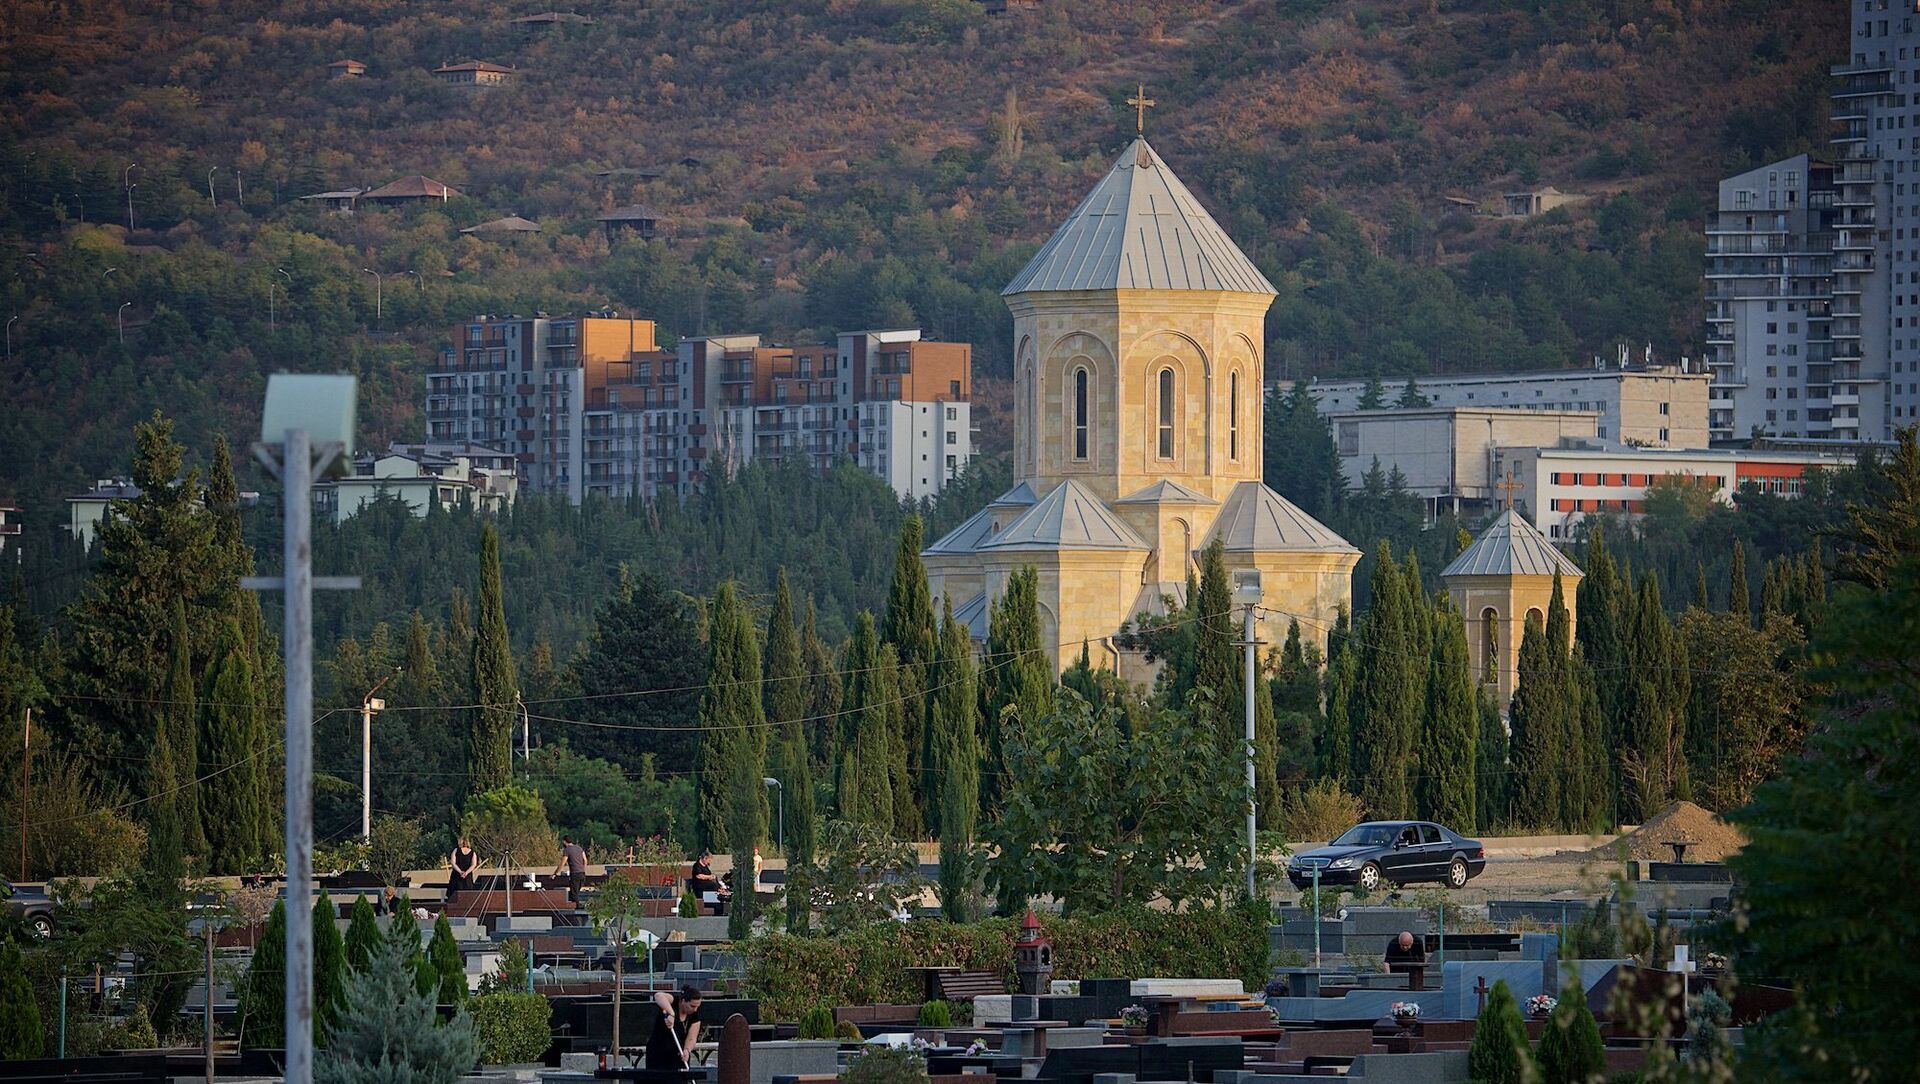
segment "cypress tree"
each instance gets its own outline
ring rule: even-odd
[[[199,724],[195,682],[191,661],[191,640],[184,601],[176,599],[170,633],[169,667],[165,690],[163,727],[175,792],[171,796],[172,814],[179,827],[181,853],[191,855],[205,855],[207,845],[199,802]]]
[[[491,522],[482,525],[479,625],[472,642],[471,664],[473,707],[468,742],[468,787],[471,794],[482,793],[509,784],[512,774],[512,735],[516,716],[517,676],[506,625],[497,532]]]
[[[1583,991],[1578,984],[1569,984],[1561,993],[1543,1031],[1538,1050],[1539,1084],[1586,1084],[1607,1079],[1607,1065],[1602,1038]]]
[[[1733,545],[1729,583],[1729,596],[1727,610],[1751,622],[1752,616],[1747,575],[1745,550],[1742,542],[1736,539]]]
[[[848,645],[843,702],[847,731],[842,744],[842,774],[837,786],[841,819],[863,823],[887,832],[893,831],[893,775],[890,764],[890,738],[895,710],[897,658],[891,644],[879,645],[872,615],[863,611],[856,619],[854,634]]]
[[[285,1049],[285,1017],[284,1013],[286,956],[285,951],[286,929],[285,904],[284,900],[276,902],[267,919],[255,947],[239,1000],[241,1043],[247,1049]]]
[[[313,1031],[315,1044],[323,1046],[344,1001],[344,992],[348,965],[344,943],[336,922],[334,906],[325,892],[320,892],[314,901],[312,921],[313,939]]]
[[[807,718],[815,721],[808,746],[809,763],[831,769],[836,762],[840,727],[836,723],[840,717],[843,694],[842,676],[833,651],[818,634],[814,602],[809,597],[802,639],[810,693]]]
[[[183,858],[182,843],[183,833],[176,803],[178,787],[173,771],[174,758],[170,746],[168,731],[164,723],[156,731],[152,744],[145,792],[146,802],[145,811],[148,851],[151,862],[159,868],[174,869],[181,865]]]
[[[1223,542],[1217,538],[1203,551],[1198,591],[1185,611],[1193,632],[1192,677],[1189,687],[1209,690],[1213,695],[1207,703],[1216,717],[1211,721],[1217,733],[1222,754],[1239,760],[1243,755],[1244,726],[1240,709],[1242,666],[1240,649],[1234,647],[1236,623],[1233,611],[1232,592],[1225,563]]]
[[[201,762],[222,769],[203,782],[200,796],[207,839],[208,873],[227,876],[247,872],[274,848],[271,839],[276,821],[264,806],[266,790],[261,752],[269,745],[253,669],[237,620],[227,620],[201,698],[203,717]]]
[[[980,680],[985,755],[981,766],[983,810],[997,810],[1004,765],[1001,742],[1004,717],[1010,713],[1021,720],[1040,720],[1051,708],[1054,674],[1042,638],[1039,610],[1037,570],[1030,566],[1016,570],[1009,578],[1005,594],[995,603],[990,614],[986,655]]]
[[[1591,830],[1610,822],[1611,786],[1610,760],[1604,738],[1605,724],[1600,707],[1593,670],[1585,660],[1583,648],[1575,645],[1562,684],[1566,699],[1562,717],[1567,736],[1566,775],[1562,796],[1562,823],[1571,828]]]
[[[1358,678],[1358,661],[1350,640],[1342,639],[1327,673],[1327,706],[1316,750],[1316,771],[1320,778],[1334,780],[1350,792],[1358,790],[1353,776],[1351,752],[1353,699]]]
[[[1491,992],[1486,1005],[1479,1015],[1473,1041],[1469,1049],[1468,1078],[1478,1084],[1531,1084],[1536,1078],[1525,1024],[1514,996],[1504,980],[1498,980]]]
[[[758,902],[754,894],[753,871],[756,845],[765,834],[763,778],[758,766],[740,757],[733,764],[729,788],[728,829],[733,848],[732,855],[736,889],[729,910],[729,938],[743,942],[751,935],[753,923],[758,913]]]
[[[26,971],[24,958],[19,948],[10,943],[0,943],[0,1061],[35,1059],[43,1054],[45,1039],[40,1012]]]
[[[806,727],[813,695],[799,630],[794,625],[791,592],[785,568],[779,570],[767,639],[764,715],[777,729],[777,756],[768,757],[783,789],[787,812],[784,829],[788,875],[788,926],[798,932],[806,930],[809,915],[806,873],[813,858],[815,801]]]
[[[1562,729],[1560,722],[1565,700],[1558,678],[1563,668],[1553,665],[1545,629],[1529,620],[1524,625],[1518,663],[1518,679],[1510,711],[1511,738],[1510,797],[1509,818],[1514,825],[1529,828],[1551,827],[1558,821],[1561,809]]]
[[[838,820],[859,822],[868,814],[862,803],[865,789],[861,781],[858,749],[864,706],[868,697],[867,686],[877,678],[878,643],[871,615],[863,610],[856,618],[853,632],[846,644],[843,659],[842,711],[837,722],[838,736],[834,744],[835,795]]]
[[[935,803],[920,800],[926,784],[921,775],[928,756],[926,691],[937,648],[938,626],[926,572],[920,554],[924,541],[924,526],[918,514],[904,517],[899,536],[894,571],[880,629],[881,640],[894,645],[900,660],[899,695],[902,705],[897,738],[905,750],[904,763],[907,775],[895,792],[895,818],[903,838],[921,836],[921,807]]]
[[[1359,791],[1370,817],[1386,819],[1412,816],[1415,806],[1411,783],[1411,767],[1424,691],[1426,656],[1417,652],[1427,636],[1415,627],[1424,620],[1385,541],[1381,542],[1372,576],[1372,601],[1362,631],[1357,683],[1354,697],[1352,758],[1354,771],[1359,777]]]
[[[1705,566],[1703,561],[1697,561],[1693,605],[1703,610],[1711,609],[1707,583]]]
[[[1490,832],[1498,826],[1506,815],[1508,804],[1508,733],[1493,695],[1482,687],[1477,694],[1478,735],[1475,747],[1475,786],[1477,825],[1480,832]]]
[[[736,587],[731,581],[720,584],[713,601],[709,619],[709,658],[708,681],[698,714],[702,735],[697,766],[702,839],[717,852],[743,844],[750,850],[760,839],[732,840],[729,813],[736,770],[751,771],[756,781],[764,776],[766,741],[762,701],[760,653],[751,620],[738,598]],[[765,795],[758,795],[759,823],[765,824]]]
[[[936,747],[931,776],[939,788],[939,890],[943,917],[962,924],[973,919],[973,855],[979,803],[979,745],[975,677],[969,631],[953,618],[951,599],[946,600],[935,670],[936,680],[931,711]]]
[[[1603,722],[1605,749],[1618,749],[1629,722],[1623,713],[1627,684],[1631,678],[1625,629],[1631,624],[1630,585],[1623,586],[1616,576],[1611,554],[1605,543],[1602,526],[1596,524],[1587,545],[1585,575],[1577,588],[1578,624],[1575,637],[1592,669],[1595,691]],[[1609,763],[1605,793],[1611,796],[1618,784],[1617,767]]]
[[[1470,669],[1464,620],[1450,602],[1442,604],[1435,616],[1436,627],[1427,684],[1425,720],[1418,752],[1420,815],[1451,826],[1477,824],[1475,781],[1477,730],[1479,725],[1477,696]]]
[[[1261,670],[1257,668],[1254,694],[1255,738],[1254,746],[1256,819],[1258,824],[1276,828],[1281,824],[1284,808],[1279,777],[1280,752],[1274,701],[1270,682]],[[1244,706],[1236,702],[1243,719],[1242,738],[1244,742]]]
[[[463,960],[448,919],[443,914],[436,919],[432,936],[426,954],[437,987],[437,999],[440,1004],[458,1006],[465,1002],[469,994]]]
[[[438,977],[423,951],[421,932],[407,896],[397,896],[395,911],[390,918],[386,936],[388,941],[403,958],[408,969],[415,977],[416,990],[423,996],[431,992],[437,987]]]
[[[374,909],[363,893],[357,897],[351,909],[348,929],[344,938],[344,947],[347,964],[354,971],[363,973],[367,971],[376,955],[381,951],[382,936]]]

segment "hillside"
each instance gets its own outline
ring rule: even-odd
[[[969,0],[665,0],[577,5],[593,22],[528,32],[486,0],[267,0],[239,7],[206,0],[17,1],[0,9],[0,226],[17,243],[0,251],[9,317],[11,409],[0,415],[0,496],[21,496],[44,524],[59,493],[124,461],[131,421],[158,407],[180,416],[188,443],[249,431],[265,371],[349,366],[362,374],[370,441],[419,433],[420,370],[453,321],[481,312],[574,311],[600,303],[658,318],[670,334],[756,329],[786,340],[856,326],[911,324],[976,343],[983,376],[1006,371],[1008,320],[996,292],[1132,133],[1135,83],[1156,99],[1148,134],[1283,292],[1269,321],[1273,375],[1562,365],[1628,342],[1684,353],[1697,335],[1702,196],[1722,171],[1819,143],[1827,63],[1846,48],[1842,6],[1739,0],[1500,2],[1049,0],[1040,12],[988,19]],[[296,196],[420,173],[452,184],[463,197],[428,208],[328,216]],[[1548,184],[1597,197],[1583,207],[1526,222],[1442,215],[1442,199]],[[593,217],[634,201],[661,209],[665,239],[608,247]],[[478,90],[440,85],[430,69],[467,58],[514,66],[510,84]],[[502,244],[457,230],[511,212],[542,222],[543,233]],[[325,65],[347,57],[366,63],[367,76],[329,82]]]

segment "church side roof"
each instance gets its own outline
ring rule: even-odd
[[[1219,539],[1228,552],[1313,552],[1358,554],[1358,550],[1341,537],[1261,482],[1245,481],[1236,485],[1202,544],[1202,548]]]
[[[992,501],[989,506],[1030,506],[1038,502],[1038,498],[1031,486],[1025,481],[1021,481],[1009,490]]]
[[[1062,483],[1044,498],[1012,521],[994,538],[981,544],[979,549],[1060,549],[1073,550],[1096,549],[1145,551],[1151,548],[1091,493],[1076,481],[1069,480]]]
[[[974,640],[983,642],[988,638],[990,616],[987,595],[983,592],[977,594],[955,609],[954,617],[957,622],[968,629],[970,637]]]
[[[1451,562],[1440,574],[1444,577],[1482,575],[1517,575],[1550,576],[1557,572],[1567,577],[1579,577],[1584,574],[1573,561],[1555,547],[1527,520],[1509,508],[1481,533],[1470,546]]]
[[[1208,496],[1170,480],[1162,480],[1116,500],[1115,504],[1180,504],[1215,505],[1219,502]]]
[[[1134,141],[1020,273],[1003,289],[1003,296],[1039,291],[1134,289],[1226,291],[1274,296],[1276,290],[1143,138]]]
[[[925,555],[948,555],[972,553],[992,533],[993,519],[990,509],[983,508],[921,552]]]

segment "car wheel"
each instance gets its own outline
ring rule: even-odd
[[[1466,863],[1461,858],[1454,858],[1448,868],[1446,882],[1449,888],[1456,889],[1462,888],[1467,884],[1469,873]]]
[[[30,918],[29,925],[36,936],[43,939],[51,938],[53,934],[53,923],[49,915],[37,915]]]
[[[1377,864],[1368,861],[1358,872],[1357,881],[1359,887],[1365,892],[1371,893],[1381,885],[1381,871]]]

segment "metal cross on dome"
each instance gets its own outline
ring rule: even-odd
[[[1137,115],[1136,122],[1137,134],[1144,136],[1144,120],[1145,110],[1158,105],[1157,101],[1146,97],[1143,84],[1137,84],[1136,95],[1126,100],[1125,104],[1135,106]]]
[[[1496,482],[1495,488],[1503,491],[1504,504],[1507,509],[1512,509],[1514,492],[1523,489],[1524,485],[1514,479],[1511,467],[1508,471],[1503,480]]]

